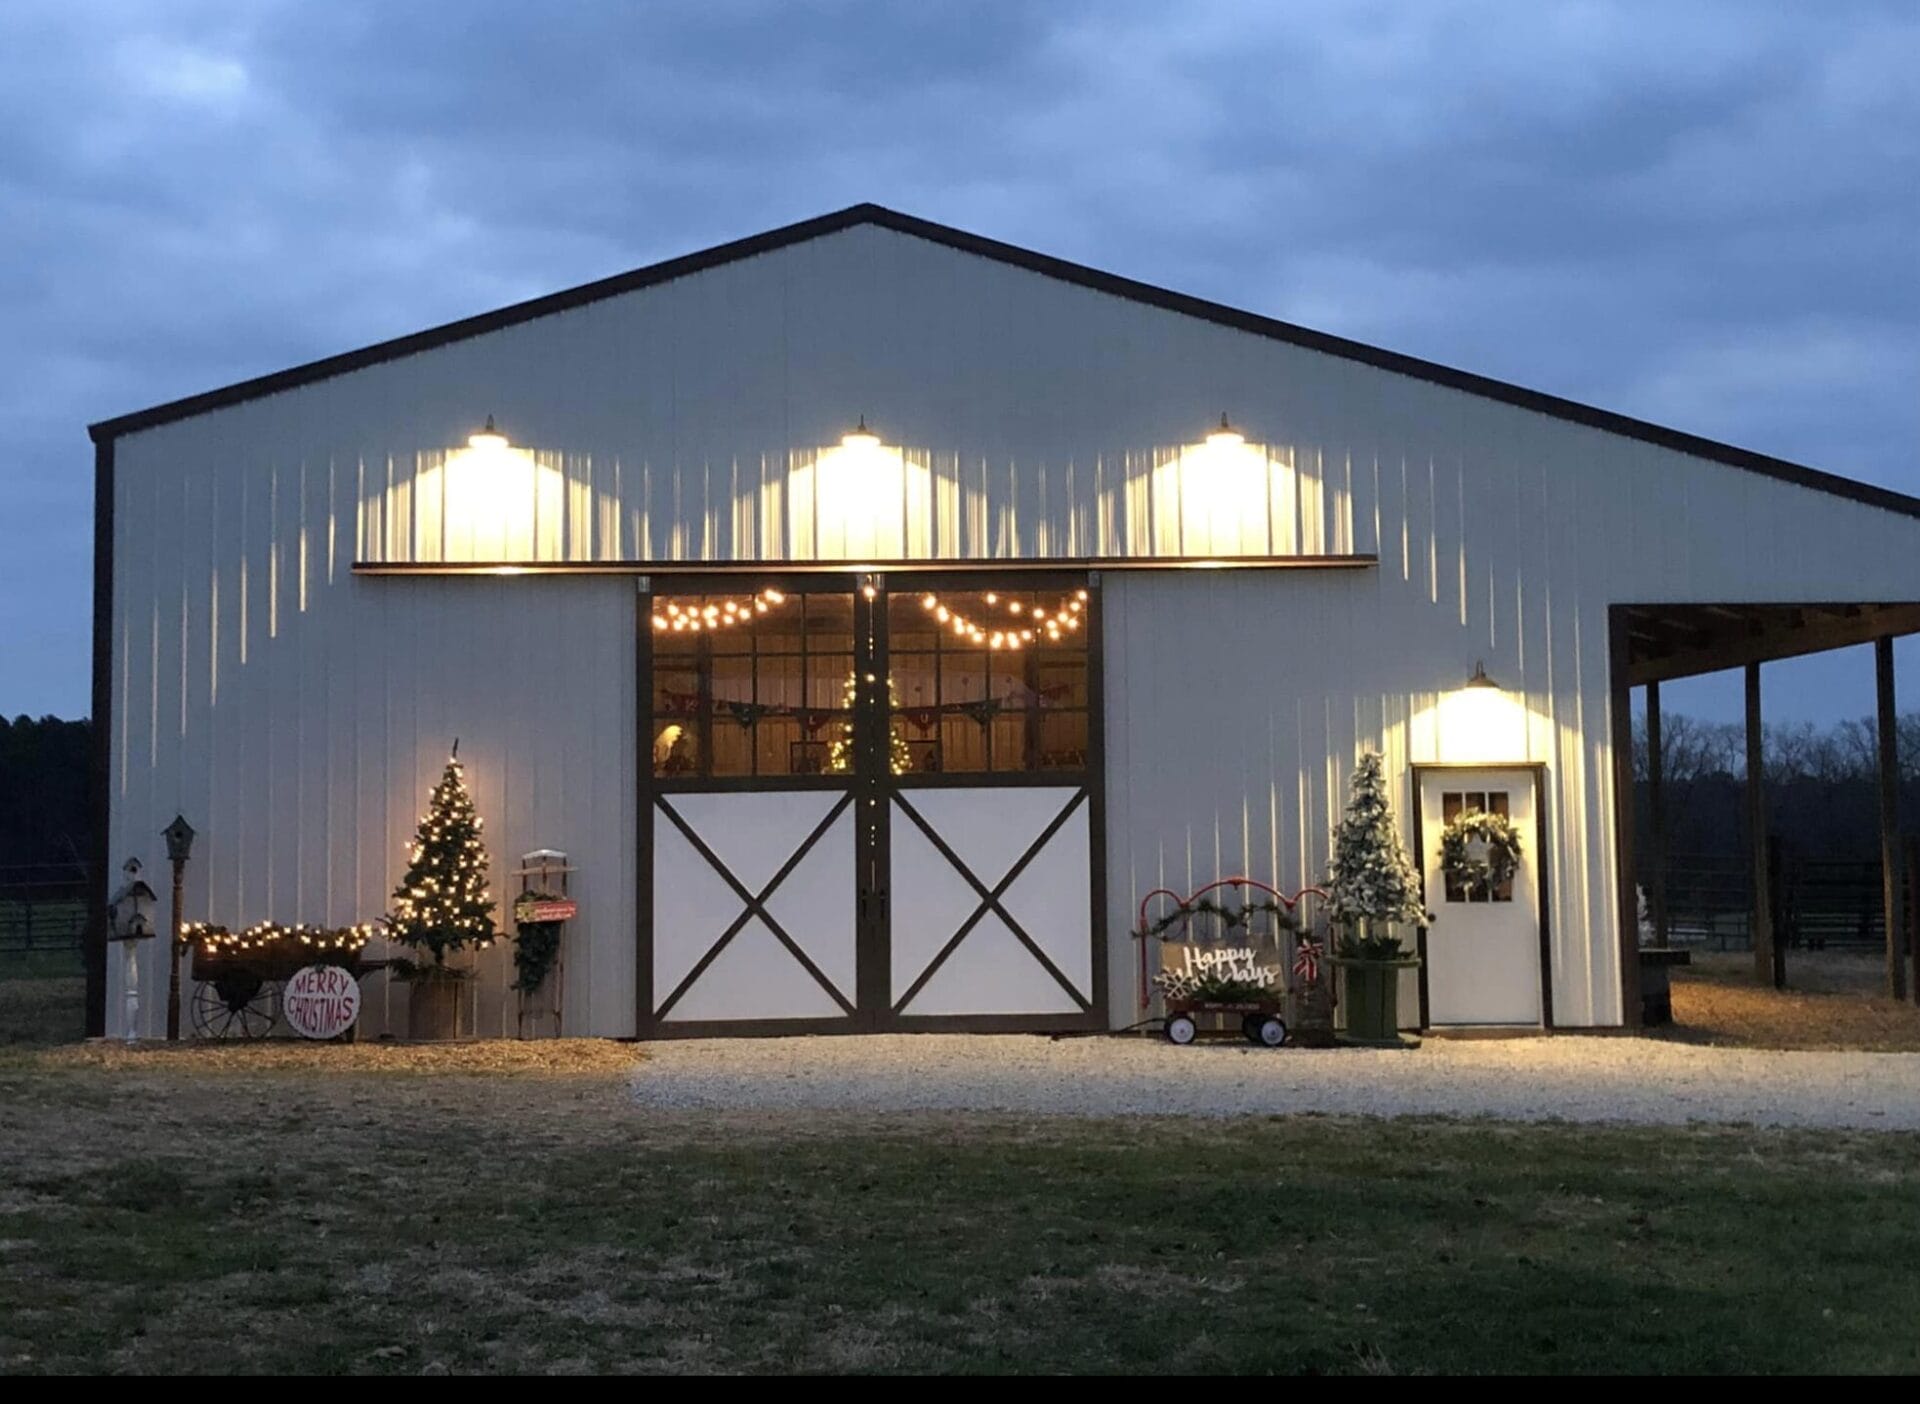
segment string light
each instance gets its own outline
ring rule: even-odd
[[[184,947],[198,947],[211,957],[273,952],[296,942],[318,953],[337,952],[352,954],[359,952],[380,932],[380,923],[369,923],[336,928],[303,924],[288,925],[274,922],[261,922],[237,931],[219,923],[191,922],[182,925],[180,943]]]
[[[930,613],[938,624],[951,627],[955,637],[977,643],[984,643],[991,649],[1017,649],[1043,636],[1047,642],[1062,642],[1066,634],[1079,630],[1083,610],[1091,595],[1085,588],[1060,601],[1051,612],[1038,604],[1029,607],[1022,600],[1002,598],[997,592],[985,591],[981,597],[988,609],[1004,611],[1030,627],[984,628],[945,603],[933,592],[922,594],[920,601],[923,611]]]
[[[668,599],[652,615],[652,626],[656,632],[696,632],[752,622],[757,615],[762,615],[785,603],[786,597],[779,589],[769,588],[742,599],[727,598],[719,602],[686,607],[676,600]]]

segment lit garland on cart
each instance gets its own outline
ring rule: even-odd
[[[195,922],[182,925],[180,946],[215,960],[261,956],[278,957],[291,954],[312,955],[316,961],[353,960],[380,931],[380,924],[372,923],[334,928],[316,925],[261,922],[237,931],[219,923]]]

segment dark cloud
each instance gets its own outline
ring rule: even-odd
[[[261,3],[257,0],[11,0],[0,12],[0,515],[0,710],[80,712],[86,704],[89,421],[866,199],[1213,297],[1900,487],[1920,491],[1920,288],[1913,241],[1920,222],[1920,13],[1910,4],[1616,4],[838,3]]]

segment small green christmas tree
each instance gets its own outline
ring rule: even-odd
[[[1363,752],[1353,774],[1345,817],[1335,829],[1328,915],[1348,932],[1343,953],[1366,959],[1392,959],[1399,955],[1399,937],[1389,932],[1375,932],[1374,926],[1428,921],[1420,880],[1398,835],[1387,792],[1383,760],[1379,752]]]
[[[488,888],[488,861],[481,835],[482,823],[467,789],[456,741],[440,781],[435,786],[410,848],[408,867],[393,895],[394,908],[387,918],[389,938],[431,954],[433,968],[443,968],[447,953],[471,946],[485,948],[496,938],[495,905]]]
[[[833,773],[844,773],[852,768],[854,751],[855,713],[857,703],[858,683],[856,673],[849,672],[843,685],[842,708],[847,714],[840,727],[840,733],[830,744],[827,769]],[[906,774],[911,769],[911,754],[905,737],[892,729],[889,722],[890,766],[894,775]],[[891,676],[888,682],[890,711],[898,708],[898,697]]]

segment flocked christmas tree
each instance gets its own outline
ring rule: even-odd
[[[1420,880],[1398,834],[1388,796],[1382,756],[1376,752],[1363,752],[1353,774],[1345,816],[1335,830],[1328,915],[1348,933],[1345,953],[1363,958],[1390,959],[1399,955],[1399,937],[1384,928],[1396,923],[1418,923],[1428,920]]]
[[[482,823],[467,789],[456,741],[440,781],[435,786],[410,848],[408,867],[393,895],[394,908],[387,918],[389,938],[431,954],[433,968],[442,970],[447,954],[470,946],[485,948],[495,937],[495,905],[488,888],[488,862],[481,836]]]
[[[848,672],[843,687],[842,708],[846,714],[838,735],[829,746],[828,771],[843,774],[852,768],[855,743],[855,722],[857,698],[857,678],[855,673]],[[911,754],[905,737],[889,729],[890,767],[893,775],[906,774],[911,767]],[[898,709],[898,697],[891,676],[888,681],[890,711]]]

